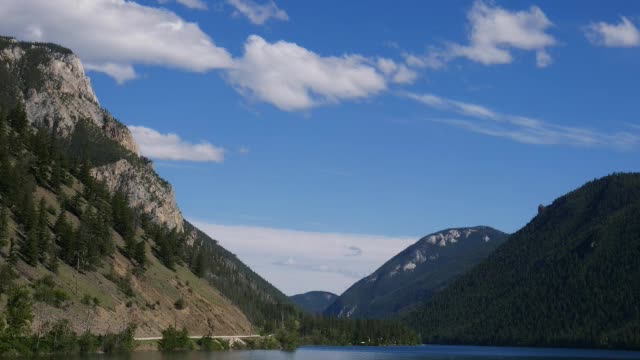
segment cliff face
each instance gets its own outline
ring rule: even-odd
[[[83,119],[89,120],[104,130],[106,135],[119,143],[125,148],[135,154],[139,154],[139,149],[129,130],[122,124],[118,122],[106,111],[102,109],[94,92],[89,78],[85,74],[83,65],[78,57],[72,53],[60,53],[41,46],[34,45],[30,48],[25,49],[24,43],[13,42],[13,46],[9,45],[0,52],[0,59],[11,72],[18,75],[20,88],[17,94],[25,104],[29,120],[37,125],[56,126],[63,136],[69,136],[73,131],[77,122]],[[32,80],[37,77],[37,81]]]
[[[128,195],[130,204],[134,207],[142,209],[146,213],[150,215],[155,222],[166,224],[169,228],[174,228],[179,232],[183,232],[183,217],[176,203],[174,191],[170,184],[162,180],[150,168],[136,167],[129,163],[127,160],[123,159],[115,163],[95,168],[91,170],[92,176],[101,181],[104,181],[110,192],[121,191]]]
[[[1,37],[0,42],[0,68],[9,88],[13,89],[13,96],[24,103],[29,121],[35,125],[55,128],[63,137],[70,137],[79,121],[88,120],[99,128],[104,135],[135,155],[139,156],[139,147],[128,128],[117,120],[101,107],[89,79],[79,58],[69,50],[52,44],[38,44],[19,42],[13,39]],[[127,194],[131,205],[144,210],[155,221],[165,224],[182,232],[183,228],[183,217],[176,203],[175,195],[171,186],[157,175],[151,166],[135,166],[125,159],[93,169],[92,173],[97,179],[105,181],[110,191],[119,190]]]

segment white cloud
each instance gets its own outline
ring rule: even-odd
[[[259,36],[251,35],[245,44],[243,57],[236,60],[233,68],[229,70],[229,80],[241,93],[272,104],[281,109],[288,111],[303,110],[325,103],[335,103],[345,99],[357,99],[369,97],[386,89],[386,77],[371,65],[369,60],[361,56],[353,55],[323,57],[294,43],[279,41],[275,43],[269,43]]]
[[[392,237],[356,234],[312,232],[252,226],[237,226],[216,224],[194,221],[194,225],[219,241],[221,245],[233,252],[242,260],[276,286],[288,294],[300,293],[312,290],[325,290],[340,293],[360,278],[368,275],[389,259],[410,245],[416,242],[418,238],[404,237]]]
[[[86,70],[100,72],[104,73],[110,76],[115,79],[118,84],[122,84],[130,80],[137,78],[137,75],[133,66],[129,65],[125,65],[112,63],[96,64],[90,63],[85,63],[84,66]]]
[[[253,24],[262,25],[270,19],[285,21],[289,20],[288,14],[277,6],[273,0],[267,0],[263,5],[252,0],[227,0],[227,3],[235,8],[237,14],[241,14],[247,17]]]
[[[197,144],[193,144],[183,140],[178,135],[170,133],[166,134],[159,133],[155,130],[141,126],[128,126],[140,147],[142,155],[146,156],[153,159],[164,160],[202,162],[223,162],[224,158],[224,149],[214,146],[207,142],[202,142]]]
[[[517,115],[503,114],[481,105],[458,101],[441,97],[431,94],[424,94],[406,93],[405,96],[437,110],[463,115],[466,118],[438,118],[434,121],[463,129],[469,131],[490,136],[506,138],[520,143],[542,145],[561,145],[610,147],[624,149],[640,145],[640,133],[630,125],[627,130],[613,131],[600,131],[582,127],[557,125],[537,119]]]
[[[557,44],[554,37],[546,32],[554,25],[538,6],[532,6],[528,10],[512,11],[496,6],[493,3],[477,0],[467,14],[470,29],[469,38],[469,43],[465,45],[450,43],[443,49],[432,48],[424,57],[405,53],[406,60],[409,65],[417,67],[442,68],[449,61],[461,57],[486,65],[503,64],[511,63],[513,59],[512,50],[534,51],[536,55],[536,63],[538,67],[546,67],[552,63],[552,58],[546,49]]]
[[[55,42],[73,49],[94,71],[103,71],[120,81],[131,79],[132,65],[139,64],[159,65],[191,71],[202,72],[219,68],[226,68],[232,65],[232,58],[225,49],[217,46],[195,23],[188,22],[169,10],[141,5],[131,1],[119,0],[93,0],[89,1],[63,0],[52,1],[48,0],[0,0],[0,34],[13,35],[24,40]]]
[[[399,84],[409,84],[414,82],[417,77],[417,73],[409,68],[404,64],[398,64],[393,60],[385,58],[378,58],[376,65],[381,72],[388,77],[391,82]]]
[[[556,42],[554,38],[545,32],[553,25],[540,8],[533,6],[527,11],[517,11],[513,12],[487,3],[483,1],[476,1],[468,14],[471,31],[469,37],[470,45],[453,45],[451,50],[454,56],[461,56],[487,65],[508,63],[512,62],[511,48],[516,49],[544,52],[546,47],[553,46]]]
[[[626,17],[621,17],[620,23],[616,24],[611,24],[603,22],[591,23],[585,30],[587,38],[595,45],[610,47],[636,47],[640,46],[640,32],[636,26]]]

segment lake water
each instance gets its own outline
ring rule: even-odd
[[[294,352],[272,351],[238,351],[205,353],[207,352],[190,352],[165,354],[158,352],[143,352],[124,355],[97,355],[81,357],[60,357],[55,360],[193,360],[393,360],[420,360],[424,359],[441,360],[482,360],[505,359],[537,359],[544,360],[561,359],[565,360],[574,359],[640,359],[640,352],[593,350],[569,349],[545,349],[523,348],[460,346],[418,346],[414,347],[386,347],[382,348],[354,347],[305,347]]]

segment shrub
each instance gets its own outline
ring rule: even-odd
[[[183,330],[178,330],[173,327],[170,327],[162,332],[162,338],[159,343],[160,350],[165,351],[188,350],[192,349],[192,343],[188,336],[187,330],[183,328]]]
[[[186,308],[186,306],[185,302],[183,298],[179,298],[174,304],[174,307],[178,310],[182,310]]]
[[[124,353],[131,352],[135,346],[134,333],[135,335],[136,325],[130,325],[120,333],[114,334],[107,334],[102,337],[102,348],[104,352],[108,354],[115,353]]]
[[[69,295],[62,290],[55,287],[55,283],[52,277],[48,275],[36,281],[34,285],[34,300],[39,302],[43,302],[48,304],[59,308],[63,305],[65,301],[69,300]]]
[[[213,339],[212,337],[206,336],[197,341],[198,347],[199,345],[200,350],[207,351],[224,351],[225,349],[223,345],[218,341]]]
[[[88,332],[86,332],[79,337],[78,338],[78,344],[79,352],[83,354],[88,354],[97,352],[100,344],[99,338],[95,335]]]
[[[78,345],[77,336],[71,327],[69,321],[65,319],[59,321],[54,324],[43,340],[43,352],[62,354],[67,354],[74,353],[77,349]]]

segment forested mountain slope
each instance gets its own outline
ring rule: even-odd
[[[370,275],[353,285],[325,310],[324,314],[330,316],[364,318],[384,318],[394,316],[411,309],[421,303],[430,299],[435,293],[439,292],[458,276],[471,268],[484,259],[506,239],[506,234],[490,227],[479,226],[466,228],[447,229],[424,237],[395,256]]]
[[[420,333],[426,342],[439,343],[557,346],[589,346],[640,349],[640,173],[613,174],[593,181],[557,199],[549,206],[541,209],[540,213],[483,262],[451,285],[407,318]]]
[[[53,44],[25,43],[0,36],[0,295],[0,308],[4,307],[10,283],[27,288],[36,310],[31,326],[35,331],[56,320],[67,318],[78,333],[88,330],[100,333],[117,331],[129,323],[138,324],[138,335],[156,335],[169,325],[185,326],[193,334],[245,334],[261,328],[268,330],[297,315],[295,308],[284,295],[207,236],[183,220],[170,185],[156,174],[150,161],[137,153],[138,148],[128,129],[101,108],[77,57],[69,50]]]
[[[332,293],[323,291],[311,291],[306,293],[294,295],[290,297],[291,301],[298,305],[304,310],[310,313],[315,314],[320,314],[330,305],[336,300],[338,296]]]

